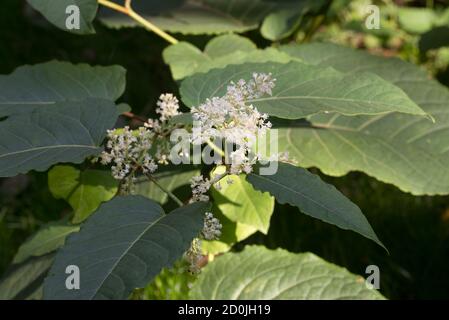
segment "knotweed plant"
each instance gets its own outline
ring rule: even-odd
[[[43,288],[45,299],[127,299],[135,288],[144,288],[165,268],[170,268],[183,257],[188,261],[189,271],[199,276],[192,297],[265,299],[274,297],[313,298],[316,292],[337,298],[374,296],[357,278],[308,253],[295,254],[254,247],[235,254],[231,251],[257,232],[268,234],[272,217],[282,205],[292,215],[303,213],[346,230],[352,230],[384,247],[361,210],[344,195],[308,169],[314,167],[335,177],[357,170],[416,195],[443,195],[449,193],[448,175],[441,164],[448,162],[447,127],[447,90],[412,65],[400,60],[391,60],[327,43],[313,43],[313,33],[327,28],[316,28],[314,10],[324,16],[329,7],[326,1],[311,1],[301,9],[292,3],[236,0],[229,6],[227,1],[195,1],[195,8],[205,6],[217,16],[230,18],[234,23],[217,23],[212,33],[183,13],[192,3],[167,9],[167,16],[152,23],[132,9],[132,1],[86,0],[67,8],[67,0],[27,1],[59,28],[80,34],[93,32],[93,23],[99,5],[127,16],[171,43],[149,60],[161,59],[170,67],[172,85],[179,85],[179,95],[163,93],[153,107],[156,117],[135,115],[125,94],[126,70],[120,66],[103,67],[55,61],[19,68],[10,74],[0,76],[0,178],[9,178],[32,171],[47,172],[49,190],[54,197],[68,202],[60,220],[44,226],[18,250],[12,275],[6,282],[0,281],[0,298],[4,287],[25,280],[20,272],[42,266],[38,276],[12,298]],[[261,49],[248,38],[232,33],[232,26],[257,26],[234,14],[241,10],[261,18],[261,35],[277,44]],[[175,32],[207,33],[211,38],[202,49],[176,39],[158,27],[159,22]],[[292,12],[301,17],[301,23],[282,23],[287,16],[276,12]],[[302,30],[279,30],[272,25],[275,20],[284,26]],[[185,23],[172,23],[170,16],[186,17]],[[152,79],[168,79],[150,68]],[[313,270],[313,279],[301,270]],[[108,24],[108,14],[98,17]],[[13,286],[4,292],[18,292]],[[75,23],[77,12],[83,19]],[[72,23],[64,23],[68,13]],[[159,83],[163,89],[170,84]],[[216,19],[208,14],[207,21]]]

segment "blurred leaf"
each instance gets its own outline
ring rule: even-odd
[[[317,167],[326,174],[340,176],[352,171],[362,171],[384,182],[394,184],[402,190],[418,195],[427,194],[449,194],[449,186],[449,143],[447,137],[449,130],[449,115],[448,111],[449,90],[432,79],[418,67],[397,59],[389,59],[371,55],[365,52],[330,44],[318,44],[284,46],[282,50],[313,64],[333,67],[340,71],[355,75],[359,72],[371,72],[394,84],[405,91],[412,100],[435,119],[435,124],[424,117],[415,117],[398,113],[375,116],[346,117],[338,115],[324,115],[314,116],[309,119],[312,126],[293,125],[279,132],[279,150],[290,152],[290,156],[296,159],[302,167]]]
[[[78,34],[90,34],[95,33],[95,31],[92,23],[96,15],[98,7],[98,0],[27,0],[30,5],[35,9],[45,16],[46,19],[59,28],[66,31]],[[69,16],[65,9],[72,5],[78,6],[80,13],[80,28],[69,30],[66,26],[66,20]]]
[[[44,299],[126,299],[134,289],[143,287],[165,267],[170,267],[189,247],[191,242],[199,233],[203,225],[204,214],[210,204],[202,202],[194,203],[175,210],[169,214],[165,215],[162,208],[153,201],[141,196],[120,196],[102,205],[83,225],[80,231],[69,236],[64,247],[58,252],[54,263],[44,284]],[[69,290],[65,287],[66,267],[72,264],[77,265],[84,280],[79,290]],[[86,252],[86,243],[89,248]]]
[[[305,14],[312,13],[316,13],[328,0],[302,0],[294,3],[291,8],[279,10],[269,14],[263,21],[261,28],[261,32],[262,36],[271,41],[278,41],[290,36],[300,25],[301,21]]]
[[[426,8],[400,7],[402,8],[398,8],[398,17],[399,23],[402,28],[408,32],[413,33],[420,34],[429,31],[432,27],[436,18],[436,14],[432,9]]]
[[[90,169],[81,171],[71,166],[63,165],[59,165],[52,168],[48,174],[48,184],[51,192],[55,198],[64,199],[70,204],[74,211],[73,223],[79,223],[83,221],[93,212],[98,208],[100,204],[113,198],[116,194],[118,190],[118,181],[114,179],[109,171],[93,170]]]
[[[259,246],[247,246],[241,253],[227,253],[222,256],[218,257],[204,268],[198,279],[194,284],[190,293],[190,299],[213,300],[273,300],[277,299],[316,300],[384,299],[382,295],[373,289],[368,289],[363,278],[350,273],[345,269],[327,262],[311,253],[294,254],[282,249],[272,250]]]
[[[54,104],[58,102],[82,101],[86,104],[88,103],[87,98],[97,98],[114,101],[118,99],[123,93],[125,89],[126,79],[125,80],[126,70],[119,66],[101,67],[92,67],[86,64],[80,64],[76,65],[65,62],[52,61],[31,66],[24,66],[17,68],[11,75],[0,75],[0,117],[7,116],[12,114],[28,112],[36,108]]]
[[[224,95],[230,81],[237,81],[241,78],[248,79],[255,72],[262,73],[271,73],[276,80],[276,84],[272,96],[249,100],[248,103],[254,104],[259,111],[278,117],[288,119],[300,119],[314,114],[334,112],[347,115],[378,114],[383,114],[395,111],[421,115],[425,114],[402,90],[377,76],[369,73],[343,74],[332,69],[307,65],[299,62],[292,62],[285,64],[268,62],[266,63],[249,63],[242,65],[231,65],[221,69],[212,70],[205,74],[195,74],[182,82],[180,90],[183,102],[189,107],[200,105],[209,98]]]
[[[0,177],[10,177],[22,173],[26,173],[31,170],[44,171],[54,164],[67,162],[76,163],[82,163],[86,157],[98,154],[102,150],[100,146],[106,134],[106,130],[114,126],[118,115],[114,103],[110,101],[97,99],[89,99],[79,102],[59,102],[49,105],[40,107],[31,112],[11,116],[6,120],[0,122],[0,135],[2,139],[0,143]]]
[[[36,233],[20,246],[18,251],[14,258],[13,263],[16,264],[21,263],[30,258],[30,257],[41,256],[54,251],[63,245],[67,236],[72,233],[79,231],[79,226],[65,223],[52,223],[42,227]]]
[[[53,261],[54,255],[50,254],[41,257],[33,258],[22,264],[16,266],[4,275],[0,282],[0,300],[22,299],[25,298],[35,290],[36,282],[38,282],[37,287],[50,268]]]
[[[121,114],[122,114],[126,112],[131,112],[132,110],[132,109],[128,104],[124,103],[121,103],[117,105],[117,109],[120,115]]]

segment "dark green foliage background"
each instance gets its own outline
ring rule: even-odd
[[[244,243],[262,243],[271,248],[281,247],[294,252],[310,251],[329,261],[345,267],[354,273],[364,275],[366,265],[377,264],[381,271],[381,292],[389,299],[414,299],[449,298],[449,197],[416,197],[403,193],[393,186],[383,184],[360,173],[354,173],[342,178],[322,177],[326,181],[333,184],[361,208],[380,238],[390,251],[390,257],[380,247],[356,234],[344,231],[297,213],[297,209],[286,205],[277,205],[268,236],[257,233]],[[85,62],[98,65],[120,64],[128,70],[127,91],[122,99],[131,105],[134,113],[146,116],[154,115],[153,107],[161,91],[178,93],[176,83],[172,80],[169,69],[162,61],[161,52],[167,45],[162,39],[141,29],[112,30],[96,24],[97,35],[79,36],[66,33],[55,28],[34,12],[21,0],[2,0],[0,14],[0,74],[9,73],[22,64],[33,64],[54,59],[73,62]],[[0,275],[4,273],[19,245],[43,223],[63,217],[71,209],[63,202],[53,198],[47,188],[46,174],[31,173],[26,177],[18,177],[11,179],[0,179]],[[165,271],[145,292],[146,298],[185,298],[189,282],[194,278],[181,272],[184,267],[180,264],[175,270]],[[269,44],[255,32],[246,34],[261,47]],[[194,37],[187,40],[202,48],[208,37]],[[445,82],[449,78],[445,72],[438,77]]]

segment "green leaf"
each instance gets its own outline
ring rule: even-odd
[[[294,254],[282,249],[272,250],[259,246],[247,246],[241,253],[228,253],[218,257],[204,268],[192,288],[190,294],[190,299],[213,300],[285,300],[289,299],[300,300],[316,300],[385,299],[382,295],[373,289],[368,289],[363,278],[350,273],[345,269],[325,261],[311,253]]]
[[[244,175],[239,176],[233,175],[229,175],[220,181],[221,190],[212,189],[212,195],[219,210],[229,219],[234,222],[246,225],[265,234],[267,234],[269,228],[271,216],[274,209],[274,198],[267,193],[263,193],[254,189],[251,184],[246,181]],[[230,179],[234,182],[229,185],[226,181]]]
[[[136,2],[135,10],[145,18],[153,23],[163,30],[174,33],[189,34],[218,34],[232,32],[243,32],[257,28],[260,21],[270,12],[276,8],[283,7],[282,3],[271,2],[260,0],[186,0],[183,5],[175,7],[168,11],[163,12],[163,14],[157,15],[152,5],[154,1],[144,1],[148,4]],[[122,27],[137,26],[138,24],[124,15],[119,13],[105,11],[101,13],[101,19],[107,26],[114,27]]]
[[[46,19],[59,28],[63,30],[78,34],[90,34],[95,33],[95,31],[92,23],[96,15],[98,7],[98,0],[27,0],[30,5],[35,9],[45,16]],[[80,14],[80,28],[69,30],[66,26],[66,19],[70,16],[66,12],[66,8],[71,5],[75,5],[79,8]]]
[[[179,124],[188,125],[192,125],[193,121],[192,115],[189,111],[188,113],[182,113],[174,116],[169,119],[169,123],[172,124]]]
[[[173,170],[164,172],[156,172],[153,176],[162,187],[171,192],[180,187],[184,185],[190,184],[190,179],[194,176],[199,174],[199,170],[195,170],[185,171],[181,169],[177,170]],[[163,205],[169,200],[168,195],[152,182],[146,179],[143,181],[137,182],[135,186],[136,194],[142,195],[155,201],[162,205]]]
[[[126,113],[127,112],[131,112],[132,110],[131,106],[127,105],[129,104],[123,103],[121,103],[117,105],[117,109],[120,114]]]
[[[68,201],[74,211],[73,223],[79,223],[86,219],[89,215],[97,209],[101,203],[110,200],[116,195],[118,188],[118,182],[112,177],[110,172],[89,169],[81,171],[71,166],[65,165],[59,165],[52,168],[48,174],[48,182],[49,188],[54,197]]]
[[[190,107],[199,105],[209,98],[224,95],[229,81],[237,81],[242,78],[248,79],[253,72],[272,73],[277,80],[272,96],[247,101],[254,104],[260,111],[276,117],[291,119],[303,118],[314,114],[334,112],[347,115],[378,114],[383,114],[395,111],[420,115],[425,114],[402,90],[373,74],[365,73],[345,75],[330,68],[311,66],[298,62],[283,64],[269,62],[261,64],[230,65],[223,69],[212,70],[206,74],[196,74],[183,81],[180,90],[182,98],[185,104]]]
[[[274,12],[267,16],[264,20],[261,27],[261,33],[263,37],[269,40],[274,41],[278,41],[284,38],[288,37],[299,27],[303,14],[301,11],[291,10],[283,10],[276,12]]]
[[[234,244],[244,240],[256,232],[258,231],[255,227],[241,223],[232,221],[225,216],[216,205],[215,202],[212,209],[214,215],[220,222],[222,226],[220,239],[210,241],[202,240],[202,252],[206,255],[211,254],[215,255],[221,253],[229,251]]]
[[[187,42],[179,42],[179,43],[171,45],[163,51],[163,57],[166,64],[170,65],[171,72],[174,79],[176,80],[184,78],[189,75],[192,74],[195,69],[206,60],[210,59],[202,53],[202,51],[197,48],[193,45]]]
[[[178,80],[200,72],[204,73],[216,68],[222,68],[231,64],[242,64],[248,62],[273,62],[286,63],[295,59],[288,55],[281,52],[274,48],[269,48],[262,50],[256,49],[254,44],[245,38],[235,35],[224,35],[212,39],[207,45],[204,52],[201,51],[190,43],[182,42],[172,45],[166,48],[163,53],[164,61],[169,65],[174,79]]]
[[[384,182],[394,184],[402,190],[418,195],[427,194],[449,194],[449,141],[447,137],[449,133],[449,114],[448,110],[449,90],[430,78],[417,67],[398,59],[389,59],[371,55],[365,52],[330,44],[312,44],[298,46],[287,46],[280,49],[310,63],[325,66],[331,66],[342,72],[354,73],[370,71],[399,87],[427,113],[435,119],[435,124],[423,117],[415,117],[403,114],[390,114],[375,116],[346,117],[338,115],[319,115],[310,118],[311,126],[298,126],[281,129],[279,133],[279,151],[290,151],[290,156],[296,159],[302,167],[317,167],[327,175],[340,176],[352,171],[362,171]]]
[[[33,258],[22,264],[14,266],[12,269],[7,272],[0,282],[0,300],[15,299],[22,299],[33,293],[48,271],[53,261],[54,255],[50,254],[41,257]]]
[[[223,68],[229,65],[240,65],[246,63],[261,63],[268,62],[287,63],[293,60],[298,60],[286,54],[285,54],[274,48],[267,48],[265,49],[261,49],[244,52],[240,51],[235,52],[215,59],[210,61],[206,61],[198,66],[194,71],[197,73],[205,73],[213,69]]]
[[[79,231],[79,226],[65,223],[53,223],[44,226],[19,247],[18,251],[13,260],[13,264],[18,264],[23,262],[31,257],[41,256],[54,251],[63,245],[67,236],[72,233]]]
[[[114,104],[110,101],[94,99],[88,99],[84,102],[65,102],[38,108],[29,113],[14,115],[0,123],[0,172],[0,177],[9,177],[32,170],[44,171],[54,164],[63,162],[80,163],[87,157],[97,154],[101,151],[100,145],[108,129],[115,124],[118,114]]]
[[[29,66],[18,67],[11,75],[0,75],[0,117],[6,116],[17,113],[28,112],[36,108],[54,104],[59,102],[78,101],[83,101],[86,105],[90,102],[85,98],[99,98],[114,101],[122,95],[125,89],[126,79],[126,70],[119,66],[101,67],[92,67],[86,64],[73,65],[69,63],[53,61],[45,63]]]
[[[268,192],[275,197],[278,202],[282,203],[286,203],[300,208],[303,213],[346,230],[351,230],[358,233],[375,242],[385,248],[378,238],[367,220],[359,208],[343,195],[333,186],[322,181],[318,176],[311,173],[304,169],[285,163],[280,162],[278,163],[271,163],[274,167],[278,166],[275,174],[271,175],[263,175],[249,174],[247,179],[257,190]]]
[[[228,55],[234,53],[235,51],[248,52],[258,49],[252,41],[247,38],[233,34],[227,34],[225,35],[217,36],[209,41],[206,46],[204,50],[205,55],[206,55],[212,59],[214,59]]]
[[[435,13],[432,9],[428,8],[406,8],[398,8],[398,21],[400,25],[405,31],[413,33],[420,34],[430,30],[432,27],[437,17]]]
[[[315,13],[328,1],[322,0],[303,0],[289,8],[276,11],[268,15],[264,20],[261,27],[261,33],[264,38],[273,41],[278,41],[287,37],[288,37],[299,27],[304,16],[309,13]]]
[[[66,244],[58,253],[54,263],[44,284],[44,299],[126,299],[134,288],[143,287],[165,267],[170,267],[189,247],[191,242],[199,233],[203,225],[204,212],[209,209],[209,204],[200,202],[191,204],[175,210],[166,216],[162,208],[155,202],[141,196],[121,196],[101,205],[99,209],[83,224],[80,231],[68,237]],[[81,281],[79,290],[67,290],[65,286],[66,275],[65,270],[68,265],[76,265],[80,269]]]

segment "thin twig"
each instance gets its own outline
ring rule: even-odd
[[[144,18],[134,11],[131,5],[132,0],[126,0],[125,5],[126,10],[127,8],[128,14],[128,15],[136,21],[140,23],[145,27],[151,31],[155,33],[169,42],[173,44],[174,44],[178,43],[178,40],[173,37],[162,30]]]
[[[223,157],[225,156],[225,154],[223,150],[221,149],[210,140],[207,140],[207,144],[215,151]]]
[[[184,205],[182,201],[171,192],[161,185],[154,177],[149,174],[145,174],[145,176],[157,186],[173,200],[181,207]]]
[[[114,10],[117,11],[121,12],[125,14],[128,14],[128,12],[126,8],[110,1],[106,0],[98,0],[98,3],[104,6]]]
[[[121,114],[123,116],[128,118],[137,120],[144,123],[148,120],[146,119],[145,118],[134,114],[135,113],[129,112],[125,112]]]

